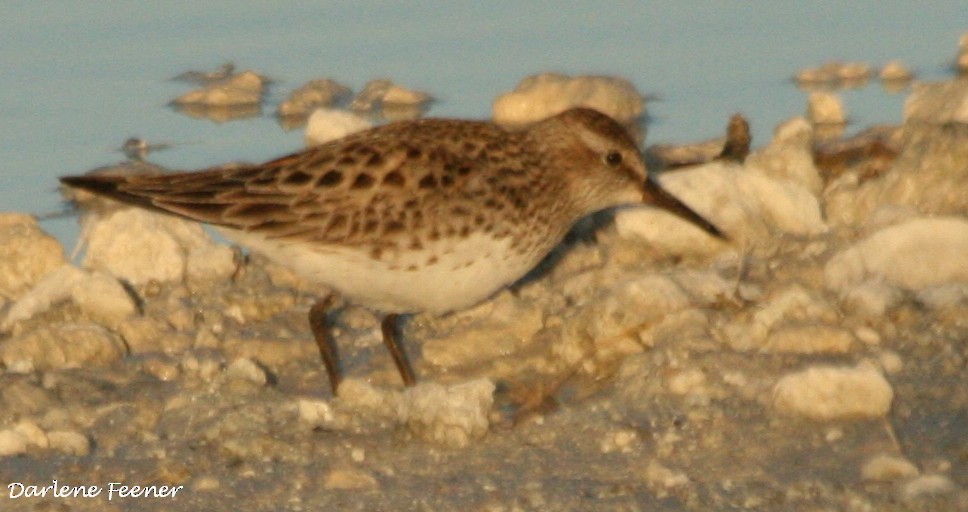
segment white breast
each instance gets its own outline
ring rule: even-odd
[[[222,229],[222,233],[228,238],[292,270],[306,280],[335,289],[352,302],[384,313],[443,312],[468,308],[520,278],[535,265],[542,255],[523,257],[511,251],[509,239],[497,240],[483,234],[473,234],[461,240],[442,240],[421,250],[385,254],[383,260],[374,260],[368,253],[357,249],[326,245],[313,246],[303,243],[267,240],[260,235]],[[426,262],[434,255],[438,260],[431,265]]]

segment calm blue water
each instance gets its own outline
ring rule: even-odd
[[[276,101],[310,78],[326,76],[358,88],[369,79],[388,76],[406,86],[430,92],[440,99],[429,112],[435,116],[487,118],[493,97],[513,87],[525,75],[547,71],[620,75],[632,80],[641,91],[662,98],[649,104],[649,142],[685,142],[719,135],[729,114],[740,111],[753,122],[754,143],[766,141],[776,123],[804,111],[805,96],[787,81],[795,70],[834,59],[866,61],[876,65],[897,57],[926,79],[943,78],[968,19],[963,1],[939,0],[925,6],[912,2],[628,2],[475,1],[433,2],[351,1],[254,2],[241,7],[232,2],[198,1],[181,3],[21,2],[6,0],[0,10],[0,211],[25,211],[40,215],[60,209],[55,177],[117,162],[123,155],[112,150],[132,135],[177,146],[151,155],[154,163],[179,168],[198,168],[233,160],[261,161],[301,147],[301,131],[284,132],[271,115]],[[279,80],[261,117],[218,124],[186,117],[167,108],[165,103],[191,87],[167,79],[187,69],[212,69],[228,60]],[[865,88],[843,93],[845,105],[856,126],[899,121],[903,94],[887,95],[875,81]],[[46,221],[44,227],[69,244],[76,230],[73,219]]]

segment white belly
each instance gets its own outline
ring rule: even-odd
[[[418,251],[384,255],[383,260],[375,260],[366,251],[329,245],[319,246],[269,240],[259,235],[231,230],[219,230],[228,238],[288,268],[307,280],[330,287],[357,304],[386,313],[402,313],[423,312],[440,313],[467,308],[478,303],[521,277],[534,266],[543,255],[523,257],[510,251],[508,239],[497,241],[480,233],[464,239],[450,241],[444,240]],[[438,259],[434,264],[426,264],[433,255]]]

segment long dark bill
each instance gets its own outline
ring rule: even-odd
[[[725,240],[729,238],[719,228],[698,214],[688,206],[662,188],[652,176],[649,176],[644,183],[643,192],[643,202],[658,207],[671,213],[695,225],[714,237]]]

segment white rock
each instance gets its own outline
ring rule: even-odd
[[[387,79],[376,79],[368,82],[352,101],[350,106],[352,110],[365,112],[390,107],[421,107],[431,100],[430,95],[425,93],[408,89],[400,86]]]
[[[872,481],[885,482],[901,480],[911,478],[917,476],[919,472],[918,468],[908,460],[898,456],[883,454],[878,454],[867,461],[863,466],[861,472],[862,479],[866,481]]]
[[[805,370],[787,375],[780,379],[774,389],[773,404],[775,409],[782,414],[804,417],[820,421],[883,417],[889,412],[894,395],[892,387],[877,369],[865,366],[860,366],[853,368],[822,366],[814,366]]]
[[[320,108],[312,112],[308,119],[305,130],[305,142],[307,146],[314,146],[342,138],[350,134],[370,128],[373,124],[359,115],[346,111]]]
[[[78,456],[83,456],[88,454],[90,450],[90,441],[84,434],[74,431],[52,431],[47,433],[50,449],[62,452],[66,454]]]
[[[75,283],[83,281],[87,274],[83,271],[71,265],[62,265],[61,267],[48,273],[41,279],[26,293],[13,303],[0,323],[0,332],[10,331],[15,323],[29,318],[35,315],[49,310],[52,306],[69,298]]]
[[[250,359],[246,358],[239,358],[235,360],[226,368],[225,373],[228,378],[247,381],[262,386],[266,385],[268,381],[268,376],[265,370],[260,366]]]
[[[903,300],[903,294],[901,290],[877,278],[861,282],[848,288],[842,292],[844,306],[847,311],[870,317],[880,317]]]
[[[45,432],[35,423],[31,421],[25,420],[18,423],[13,430],[23,435],[26,441],[29,445],[33,445],[39,448],[46,449],[49,445],[49,441]]]
[[[15,299],[19,297],[44,276],[65,264],[63,249],[56,240],[39,229],[34,218],[28,215],[15,213],[0,213],[0,277],[0,298]]]
[[[760,169],[767,175],[775,179],[783,179],[792,181],[806,188],[815,195],[819,194],[823,187],[823,181],[815,164],[813,153],[814,131],[809,121],[801,117],[795,117],[782,123],[775,128],[772,141],[762,148],[752,152],[745,161],[748,166]]]
[[[335,469],[328,472],[324,478],[323,483],[323,488],[329,490],[364,490],[377,488],[378,484],[375,478],[367,472],[359,469],[349,468],[344,469]]]
[[[589,76],[585,75],[572,77],[554,73],[545,73],[527,77],[518,84],[513,91],[503,94],[496,99],[492,107],[492,116],[495,123],[513,125],[527,124],[538,121],[575,107],[589,107],[606,114],[622,122],[628,122],[640,116],[644,110],[642,96],[631,83],[622,78],[605,76]]]
[[[486,434],[489,424],[488,414],[493,403],[494,384],[489,380],[481,379],[448,386],[432,383],[421,384],[407,389],[403,394],[402,411],[401,416],[414,434],[421,438],[445,445],[451,448],[463,448]]]
[[[770,237],[776,232],[800,235],[813,235],[825,232],[827,227],[822,218],[819,202],[808,189],[790,181],[772,179],[759,169],[725,162],[714,162],[689,169],[666,174],[661,177],[662,184],[668,191],[723,230],[736,242]],[[662,247],[667,244],[685,245],[681,242],[672,242],[686,232],[699,230],[676,217],[675,228],[653,221],[636,232],[637,236]],[[651,209],[651,215],[673,218],[672,214]],[[637,209],[626,209],[618,212],[616,218],[629,214]]]
[[[815,124],[842,124],[846,122],[846,117],[843,106],[839,97],[831,92],[811,92],[808,101],[807,117]]]
[[[332,408],[328,402],[319,400],[300,399],[297,403],[297,407],[300,420],[308,424],[312,427],[323,426],[334,422],[334,414]]]
[[[824,275],[826,286],[830,289],[845,293],[858,284],[870,279],[880,279],[905,289],[917,291],[929,286],[968,281],[968,224],[968,220],[955,217],[939,217],[935,218],[919,218],[883,229],[832,257],[825,266]]]
[[[329,79],[314,79],[294,90],[277,108],[277,116],[304,116],[309,114],[313,109],[327,106],[335,102],[344,100],[351,94],[351,90],[346,86]]]
[[[204,88],[191,91],[180,96],[171,102],[177,105],[201,105],[213,107],[221,107],[254,105],[260,103],[265,82],[264,78],[251,71],[245,71],[212,83]]]
[[[927,82],[915,83],[910,94],[905,101],[903,112],[905,121],[916,120],[939,124],[954,122],[961,123],[968,123],[968,80],[950,80],[943,82]]]
[[[234,252],[229,246],[208,243],[189,248],[186,263],[185,276],[190,284],[202,284],[223,281],[235,274],[238,268]]]
[[[5,430],[0,430],[0,457],[16,455],[25,453],[27,449],[27,438],[22,434],[13,429],[7,429]]]
[[[8,367],[26,360],[38,370],[79,367],[86,364],[104,364],[109,363],[123,356],[127,350],[122,340],[116,335],[95,324],[57,324],[49,326],[44,326],[17,337],[0,342],[0,360]]]
[[[665,490],[683,486],[691,481],[685,473],[675,471],[668,468],[656,460],[651,460],[642,475],[643,478],[648,485],[654,489],[661,490]]]
[[[799,353],[803,354],[836,353],[844,353],[848,352],[854,340],[853,334],[845,329],[827,325],[799,325],[778,329],[770,333],[763,351],[775,353]]]
[[[171,216],[153,213],[134,208],[122,208],[92,220],[84,227],[87,249],[83,264],[85,268],[103,271],[136,286],[143,285],[153,280],[159,282],[180,281],[184,278],[189,252],[214,244],[199,224]]]
[[[100,272],[86,274],[83,279],[75,281],[71,287],[71,300],[92,319],[110,328],[115,329],[126,318],[136,313],[138,309],[133,299],[116,278]]]
[[[936,474],[934,475],[923,475],[907,482],[900,488],[899,493],[902,500],[908,502],[921,498],[946,494],[954,491],[958,488],[951,479],[943,475]]]
[[[892,60],[885,64],[880,71],[879,76],[882,81],[889,82],[894,82],[907,81],[912,79],[913,75],[909,68],[902,62],[898,60]]]

